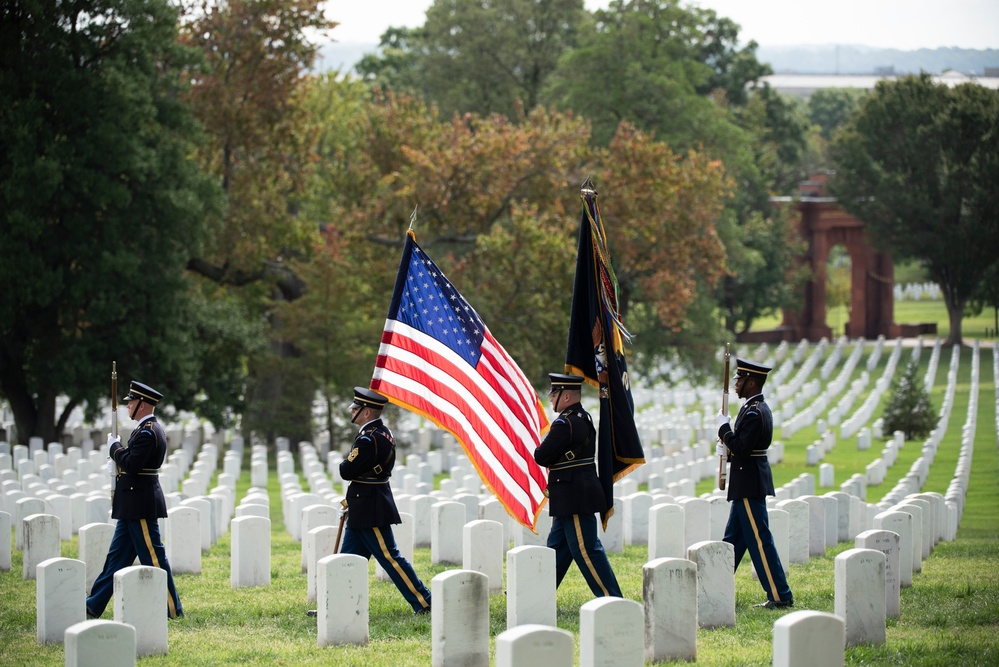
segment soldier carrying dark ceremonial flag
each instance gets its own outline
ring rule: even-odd
[[[600,513],[604,530],[613,511],[613,483],[646,462],[634,418],[634,408],[623,345],[631,337],[620,322],[616,279],[610,259],[606,236],[592,183],[587,179],[581,190],[583,209],[580,224],[577,260],[564,371],[584,376],[585,382],[599,388],[600,406],[597,457],[600,480],[607,508]]]

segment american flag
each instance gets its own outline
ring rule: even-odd
[[[549,421],[536,393],[516,363],[495,340],[481,318],[408,233],[406,243],[370,387],[388,397],[391,402],[423,416],[457,438],[485,484],[515,519],[532,530],[543,505],[547,476],[534,460],[533,454]]]

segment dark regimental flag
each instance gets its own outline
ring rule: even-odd
[[[412,232],[408,234],[370,388],[385,395],[391,402],[423,416],[450,433],[460,442],[486,486],[494,493],[513,518],[533,531],[544,501],[547,477],[532,455],[549,423],[536,392],[516,363],[495,340],[481,318],[416,242]]]
[[[618,316],[617,287],[595,193],[591,188],[582,190],[583,210],[580,222],[577,263],[572,300],[565,365],[566,372],[583,376],[589,384],[599,388],[600,408],[597,455],[598,472],[609,509],[601,516],[605,531],[608,518],[613,514],[613,483],[646,462],[634,418],[634,410],[623,343],[629,336]]]

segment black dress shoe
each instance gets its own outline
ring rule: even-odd
[[[431,606],[428,606],[414,611],[414,615],[419,615],[430,614],[431,612]]]
[[[312,617],[318,616],[317,615],[317,610],[315,609],[311,609],[306,611],[307,616]]]
[[[93,620],[99,618],[98,616],[93,614],[89,609],[86,609],[86,619],[89,620]]]
[[[766,602],[754,605],[756,607],[764,608],[769,609],[773,609],[790,608],[794,606],[793,600],[779,601],[767,600]]]

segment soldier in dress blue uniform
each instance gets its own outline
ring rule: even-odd
[[[351,482],[347,490],[346,528],[340,553],[360,555],[369,560],[373,555],[417,614],[425,614],[431,612],[431,592],[417,576],[411,565],[400,553],[396,544],[391,526],[401,522],[389,482],[396,455],[393,436],[380,417],[387,400],[384,396],[363,387],[354,387],[354,402],[350,405],[351,423],[360,424],[360,430],[348,455],[339,467],[340,477]]]
[[[168,516],[165,498],[158,479],[158,471],[166,456],[167,442],[163,428],[158,424],[154,415],[155,406],[163,397],[161,393],[140,382],[132,381],[128,393],[120,402],[125,406],[130,418],[138,423],[129,438],[128,444],[124,445],[112,435],[108,435],[109,454],[117,469],[115,489],[112,495],[112,516],[117,522],[103,570],[93,584],[90,595],[86,600],[87,618],[97,618],[104,612],[113,592],[113,577],[116,572],[132,565],[137,557],[142,565],[158,567],[167,572],[167,611],[169,618],[183,617],[183,611],[159,532],[158,519]]]
[[[535,462],[549,469],[547,489],[552,526],[546,545],[555,551],[556,565],[556,588],[561,583],[571,564],[575,562],[595,596],[622,596],[618,583],[598,536],[596,513],[607,510],[607,503],[595,468],[596,434],[590,416],[582,407],[580,402],[583,380],[581,376],[552,373],[550,377],[551,387],[549,398],[553,410],[558,414],[544,440],[534,452]]]
[[[727,414],[718,414],[718,455],[732,463],[728,479],[727,497],[731,504],[730,514],[723,539],[734,546],[736,570],[747,550],[767,596],[767,601],[754,606],[769,608],[793,607],[793,597],[785,576],[769,527],[766,497],[775,495],[772,474],[766,453],[772,441],[773,421],[771,410],[764,400],[762,388],[771,369],[764,365],[737,358],[735,389],[738,396],[747,399],[737,416],[733,427]]]

